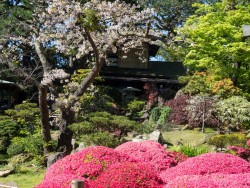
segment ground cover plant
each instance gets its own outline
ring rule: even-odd
[[[47,171],[43,182],[36,186],[36,188],[69,188],[73,179],[78,178],[84,181],[87,188],[129,188],[127,187],[142,188],[185,187],[196,187],[198,188],[210,186],[215,187],[228,187],[235,188],[239,186],[244,188],[250,186],[249,173],[250,175],[250,163],[245,160],[231,154],[219,153],[209,153],[200,155],[195,157],[185,158],[182,162],[178,162],[174,156],[178,156],[168,152],[160,144],[153,141],[143,141],[141,142],[130,142],[122,144],[115,149],[99,146],[93,146],[68,156],[54,163]],[[59,180],[55,183],[57,177]],[[154,156],[158,156],[157,160]]]

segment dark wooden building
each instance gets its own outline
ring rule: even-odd
[[[127,53],[120,51],[116,54],[111,53],[107,55],[107,63],[102,69],[100,74],[109,84],[118,85],[122,87],[129,86],[133,86],[141,89],[146,82],[154,83],[161,86],[168,87],[177,87],[177,90],[180,85],[177,78],[181,76],[186,74],[186,70],[181,62],[176,62],[152,61],[152,57],[156,56],[159,47],[155,45],[145,45],[145,49],[135,49],[131,50]]]

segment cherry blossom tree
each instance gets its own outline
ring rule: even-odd
[[[62,79],[68,76],[63,70],[56,69],[52,69],[43,53],[39,49],[41,45],[53,41],[54,48],[59,52],[71,57],[75,60],[83,57],[90,56],[89,63],[91,70],[87,76],[82,81],[74,91],[66,96],[54,94],[61,113],[59,125],[61,132],[61,136],[59,140],[58,149],[66,147],[67,154],[71,151],[71,139],[72,135],[67,127],[73,120],[75,113],[75,106],[83,94],[98,75],[102,67],[106,60],[108,52],[117,53],[119,49],[127,52],[133,48],[143,47],[144,43],[151,44],[158,42],[161,38],[161,33],[152,26],[154,12],[153,9],[146,9],[142,10],[137,6],[133,5],[129,5],[124,2],[118,1],[110,2],[95,0],[82,4],[75,1],[63,0],[53,0],[48,3],[49,5],[45,12],[38,13],[39,22],[44,24],[40,28],[38,34],[33,35],[33,42],[43,66],[44,71],[42,85],[51,86],[55,79]]]

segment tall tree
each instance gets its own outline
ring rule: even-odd
[[[1,46],[0,48],[1,52],[0,56],[1,62],[1,76],[6,77],[9,79],[14,80],[25,89],[26,88],[35,86],[38,90],[39,96],[39,102],[42,118],[43,138],[45,142],[44,147],[44,153],[48,153],[51,149],[49,144],[51,140],[50,132],[50,128],[47,103],[47,95],[46,88],[42,87],[41,81],[43,73],[47,71],[44,61],[40,54],[44,53],[41,46],[37,47],[31,43],[32,39],[35,43],[35,38],[31,37],[36,33],[38,33],[42,23],[34,16],[33,12],[43,12],[47,4],[43,1],[37,0],[33,1],[25,0],[20,1],[16,0],[12,1],[7,0],[0,3],[1,13],[2,14],[0,27],[1,42],[0,40]]]
[[[247,44],[242,36],[242,25],[250,24],[250,4],[245,0],[224,0],[221,2],[213,5],[203,4],[195,4],[198,8],[194,15],[189,18],[182,30],[183,36],[187,45],[189,45],[188,52],[185,58],[184,64],[189,67],[190,70],[194,71],[205,71],[210,76],[212,76],[214,81],[226,79],[231,79],[234,85],[242,89],[246,93],[250,93],[250,71],[249,67],[250,57],[250,48]]]
[[[72,134],[68,127],[74,118],[75,110],[75,105],[81,96],[98,75],[106,59],[107,52],[111,52],[115,53],[119,50],[129,51],[132,48],[142,47],[146,43],[151,43],[160,38],[160,33],[151,25],[154,12],[150,9],[141,10],[136,6],[127,4],[119,1],[109,2],[96,0],[85,3],[67,0],[63,1],[59,0],[55,0],[47,1],[37,0],[35,6],[29,9],[30,1],[23,1],[18,6],[15,2],[15,7],[8,8],[11,10],[23,8],[22,11],[29,10],[29,17],[22,19],[17,19],[14,25],[8,24],[14,28],[19,24],[23,26],[25,32],[19,33],[15,32],[8,36],[4,31],[2,36],[6,37],[6,43],[1,50],[8,51],[18,60],[18,67],[20,67],[20,57],[24,57],[23,51],[28,47],[32,50],[32,58],[40,65],[40,76],[36,79],[39,90],[39,101],[42,118],[43,133],[45,142],[48,144],[51,138],[50,133],[48,116],[47,93],[48,92],[55,97],[61,113],[59,124],[61,132],[60,138],[58,144],[58,150],[62,150],[66,149],[66,153],[70,153],[71,149],[71,140]],[[67,72],[69,68],[62,65],[59,69],[50,57],[56,54],[62,54],[69,57],[69,61],[71,72],[78,68],[74,64],[82,58],[89,61],[83,61],[82,64],[88,63],[91,70],[89,73],[73,92],[66,96],[62,93],[57,93],[56,85],[59,81],[69,77]],[[14,61],[10,61],[8,67],[15,65]],[[45,146],[45,152],[50,151]]]
[[[57,102],[61,112],[60,128],[62,132],[61,144],[67,145],[67,151],[70,151],[71,147],[70,143],[62,143],[66,140],[70,141],[70,134],[67,127],[72,122],[74,115],[74,107],[79,99],[98,75],[102,67],[106,60],[107,52],[117,53],[118,50],[128,51],[132,48],[144,47],[142,46],[146,43],[154,43],[155,40],[160,38],[160,33],[151,26],[153,15],[153,9],[146,9],[139,11],[137,6],[127,4],[119,1],[107,2],[93,1],[83,4],[67,1],[62,2],[57,0],[53,0],[47,10],[48,14],[40,14],[41,21],[45,23],[38,38],[40,41],[47,42],[53,40],[55,43],[55,47],[57,50],[70,56],[75,56],[76,59],[87,55],[91,55],[90,63],[91,71],[79,85],[76,90],[67,97],[58,98]],[[43,82],[50,81],[51,77],[51,72],[45,76]],[[59,148],[62,146],[59,143]]]

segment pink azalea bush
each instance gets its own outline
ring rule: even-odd
[[[165,150],[165,148],[158,143],[153,141],[145,141],[141,142],[128,142],[121,145],[114,149],[101,146],[96,146],[90,147],[76,153],[69,155],[53,164],[47,171],[43,182],[34,188],[70,188],[72,180],[79,179],[85,181],[85,188],[141,188],[139,187],[148,188],[173,188],[177,187],[194,188],[206,188],[208,187],[213,188],[217,187],[224,188],[228,187],[233,188],[239,187],[244,188],[250,187],[250,163],[238,157],[231,154],[219,153],[207,153],[196,157],[188,158],[185,155]]]
[[[250,173],[243,173],[241,174],[221,174],[201,175],[191,175],[179,176],[172,180],[168,182],[164,188],[178,188],[182,187],[189,188],[236,188],[249,188],[250,186]]]
[[[174,159],[174,158],[169,155],[168,154],[163,146],[155,141],[147,140],[148,141],[138,142],[127,142],[115,148],[115,150],[125,154],[128,154],[139,162],[146,162],[150,164],[154,167],[156,171],[160,171],[165,170],[176,165],[177,163]]]
[[[250,163],[236,156],[230,154],[218,153],[208,153],[195,157],[189,158],[185,161],[177,165],[176,167],[170,168],[160,173],[160,176],[166,184],[169,181],[174,179],[179,176],[190,175],[203,175],[216,173],[231,174],[250,173]]]
[[[71,188],[72,180],[78,179],[79,180],[83,180],[84,182],[84,188],[89,188],[88,183],[85,178],[82,177],[77,175],[69,174],[60,174],[62,175],[52,176],[50,177],[45,180],[40,184],[37,186],[34,187],[37,188]]]
[[[157,172],[153,169],[151,165],[146,163],[137,163],[125,162],[123,163],[119,163],[112,165],[95,180],[96,181],[91,182],[90,187],[93,188],[147,188],[162,188],[163,186],[163,182],[158,176]]]
[[[69,174],[76,175],[89,179],[94,179],[110,165],[116,163],[126,161],[136,161],[127,155],[114,150],[114,149],[109,148],[102,146],[94,146],[85,149],[73,154],[67,156],[53,164],[47,171],[44,179],[46,180],[51,178],[51,177],[63,174]]]

